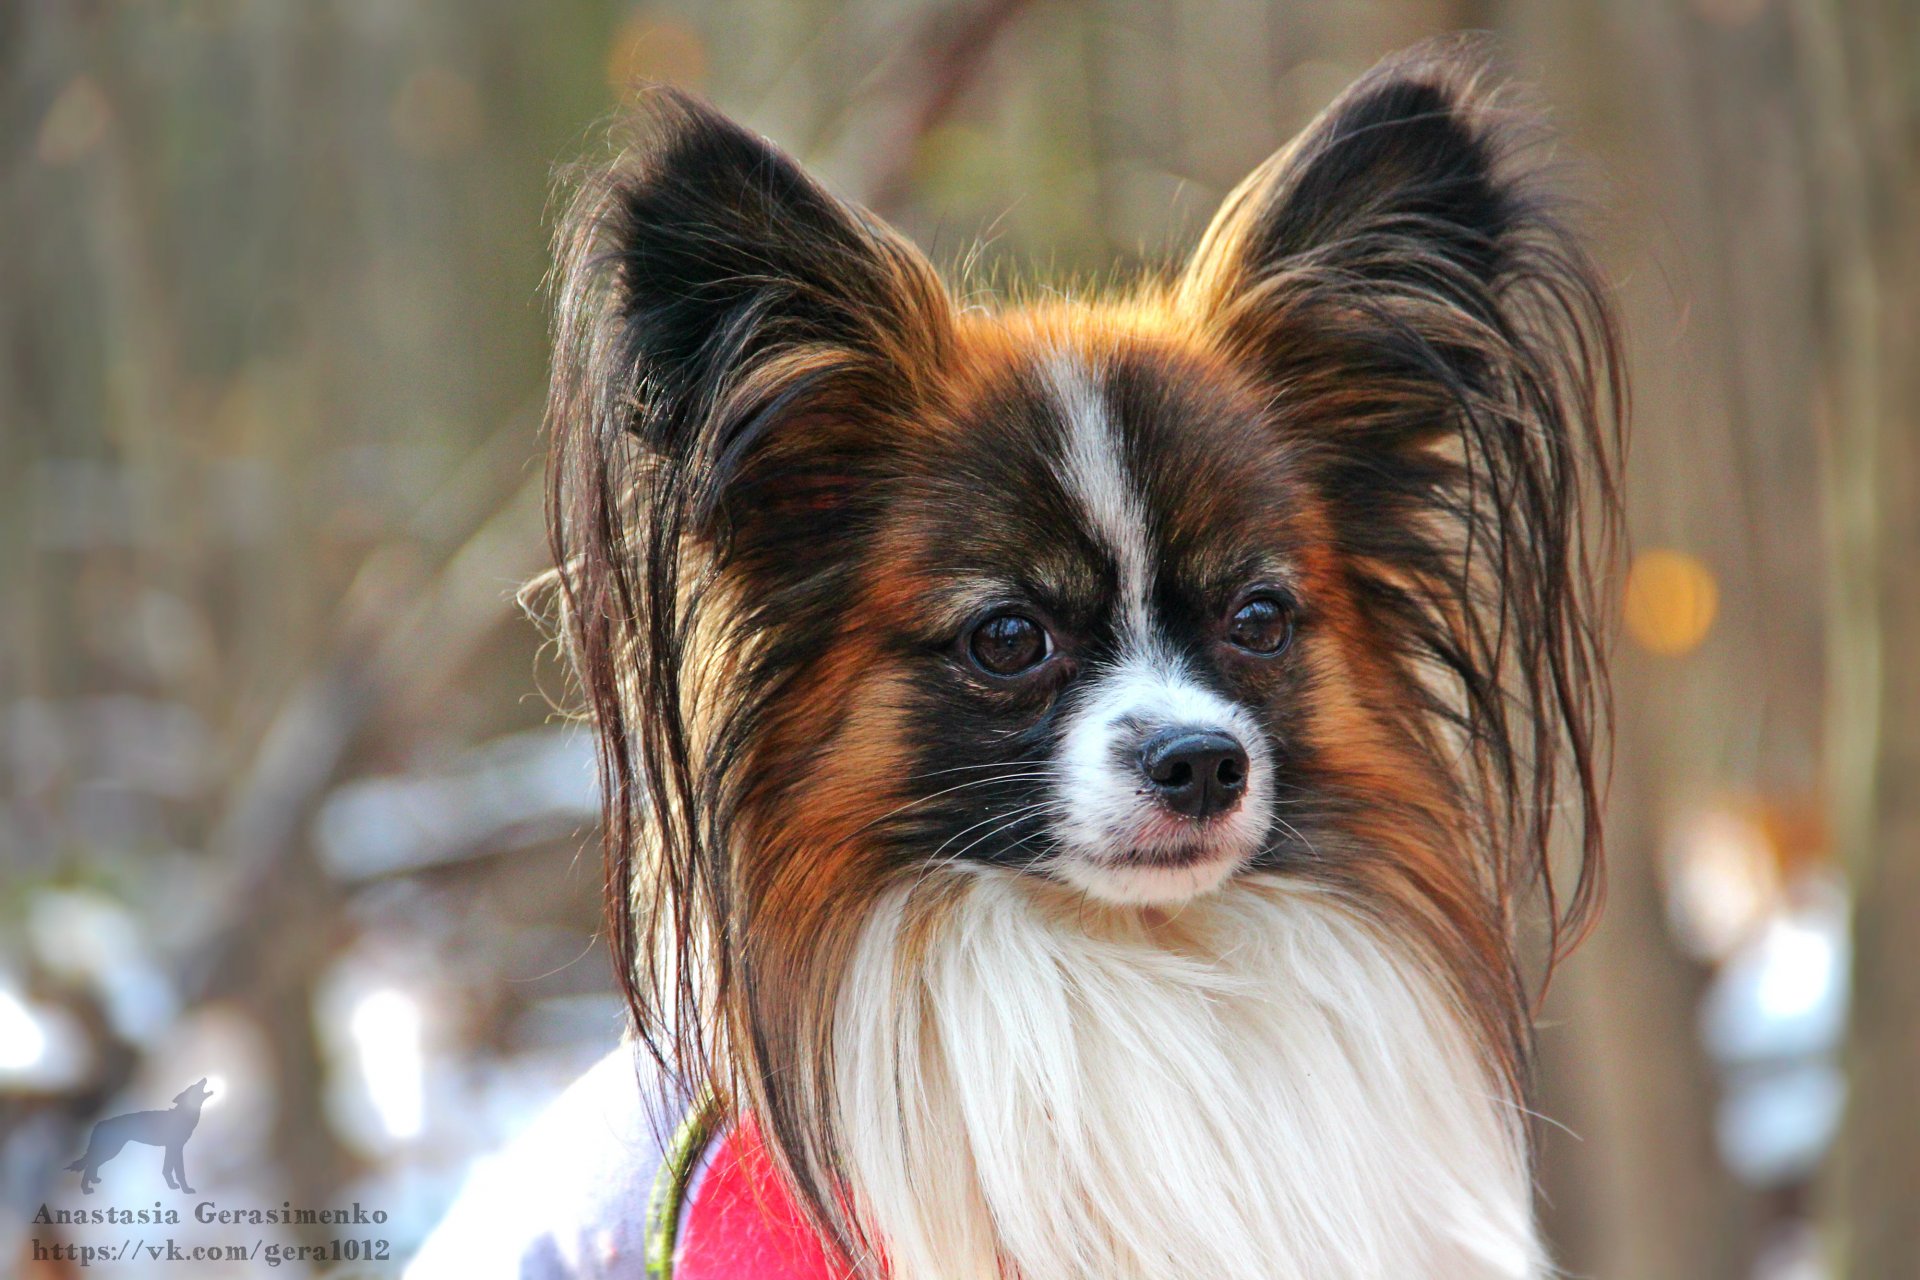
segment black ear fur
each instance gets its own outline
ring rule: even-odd
[[[1536,213],[1528,186],[1507,171],[1515,144],[1513,129],[1478,86],[1483,74],[1479,57],[1453,40],[1421,47],[1377,66],[1346,91],[1290,145],[1257,169],[1228,197],[1192,258],[1181,287],[1191,299],[1211,308],[1225,305],[1279,271],[1302,269],[1342,273],[1357,282],[1439,287],[1465,303],[1475,301],[1473,285],[1488,286],[1511,265],[1510,240]]]
[[[827,193],[780,150],[687,95],[662,88],[645,103],[638,145],[582,187],[560,236],[556,396],[589,398],[603,447],[612,433],[630,432],[655,456],[705,473],[704,515],[721,506],[756,450],[771,447],[790,463],[806,441],[767,442],[782,425],[811,414],[822,447],[857,420],[898,405],[927,349],[939,345],[948,313],[942,286],[919,253],[867,214]]]

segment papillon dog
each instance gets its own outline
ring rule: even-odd
[[[824,188],[777,148],[680,92],[652,91],[629,150],[585,178],[560,235],[550,509],[562,625],[601,749],[613,949],[639,1034],[678,1088],[760,1131],[782,1183],[848,1269],[905,1280],[1543,1276],[1549,1268],[1533,1215],[1527,1098],[1533,993],[1595,900],[1607,701],[1604,619],[1624,392],[1608,294],[1541,175],[1536,121],[1505,103],[1471,45],[1422,46],[1374,68],[1230,194],[1186,260],[1119,290],[993,305],[954,290],[899,233]]]

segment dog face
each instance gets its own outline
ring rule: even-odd
[[[1313,507],[1301,464],[1268,416],[1255,386],[1206,347],[1114,317],[1090,330],[1084,316],[1063,314],[974,327],[956,342],[973,344],[936,420],[899,449],[890,496],[877,513],[854,625],[878,632],[880,655],[854,689],[850,720],[863,740],[843,745],[858,773],[822,766],[839,793],[871,792],[893,815],[878,822],[906,859],[1011,865],[1116,901],[1173,902],[1207,889],[1246,865],[1294,856],[1277,801],[1313,716],[1308,600],[1314,562]]]
[[[183,1105],[196,1105],[204,1102],[213,1093],[209,1087],[207,1078],[202,1078],[177,1095],[173,1099],[175,1103]]]
[[[1177,905],[1259,867],[1315,881],[1406,934],[1473,1019],[1495,1069],[1517,1081],[1527,1033],[1511,933],[1515,901],[1547,875],[1547,830],[1567,777],[1591,815],[1600,664],[1589,534],[1609,527],[1617,378],[1611,323],[1599,284],[1517,157],[1516,139],[1457,52],[1431,49],[1376,69],[1231,195],[1185,266],[1114,297],[994,310],[957,306],[923,256],[866,213],[829,195],[773,147],[687,98],[659,94],[627,159],[585,184],[561,238],[550,520],[569,640],[602,744],[615,957],[643,1032],[686,1081],[751,1101],[804,1195],[831,1221],[835,1137],[820,1120],[839,984],[873,905],[895,889],[984,864],[1065,885],[1109,904]],[[1591,881],[1582,869],[1570,902],[1577,916]]]

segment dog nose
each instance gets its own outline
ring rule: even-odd
[[[1235,737],[1225,732],[1180,728],[1160,731],[1142,746],[1139,761],[1151,794],[1165,807],[1186,817],[1207,818],[1230,810],[1238,804],[1246,789],[1249,767],[1247,751]]]

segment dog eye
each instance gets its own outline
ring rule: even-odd
[[[1045,628],[1031,618],[1015,613],[1001,613],[988,618],[975,628],[968,641],[968,651],[971,658],[981,669],[993,675],[1009,676],[1020,674],[1042,663],[1052,652],[1051,638]]]
[[[1288,648],[1293,632],[1291,613],[1287,606],[1279,600],[1270,596],[1257,596],[1244,602],[1232,616],[1227,633],[1228,640],[1237,647],[1251,653],[1264,656],[1276,655]]]

